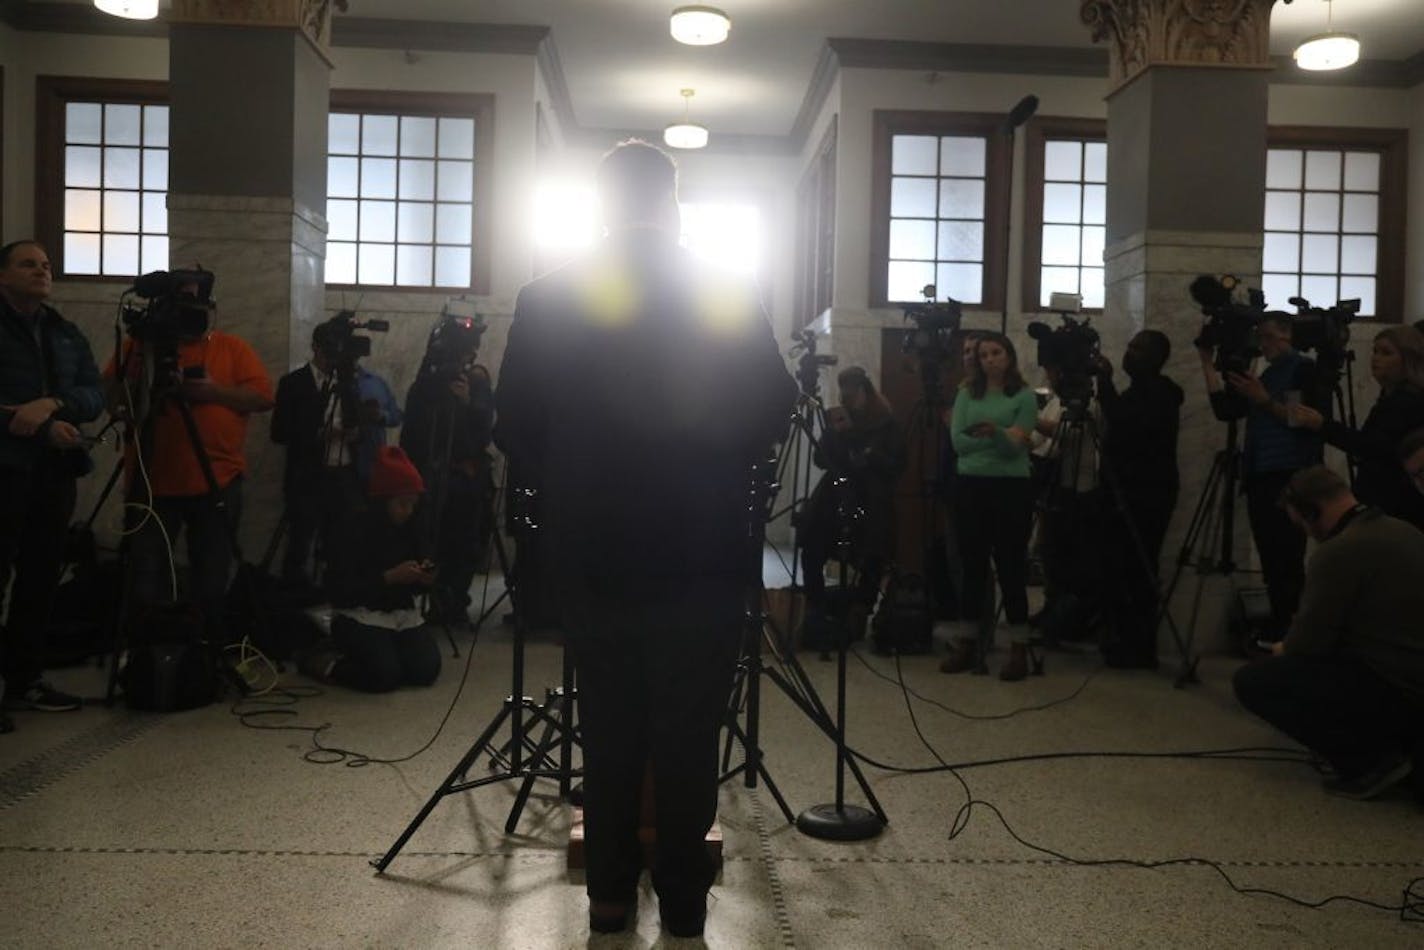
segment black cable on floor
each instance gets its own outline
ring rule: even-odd
[[[1216,872],[1234,892],[1244,895],[1273,897],[1303,907],[1317,909],[1336,902],[1351,903],[1399,914],[1400,921],[1424,923],[1424,878],[1416,878],[1406,884],[1400,904],[1387,904],[1351,895],[1331,895],[1314,902],[1266,888],[1240,886],[1217,862],[1208,859],[1189,857],[1147,861],[1123,858],[1097,859],[1080,859],[1028,841],[1015,831],[1002,813],[993,803],[975,798],[959,770],[970,766],[1057,757],[1069,757],[1082,754],[1056,754],[1016,757],[957,766],[947,763],[920,729],[909,689],[904,687],[903,694],[914,731],[922,743],[940,765],[932,771],[948,771],[960,785],[966,799],[953,818],[947,840],[952,841],[966,831],[975,806],[981,806],[992,812],[1012,838],[1022,846],[1072,865],[1084,867],[1116,866],[1151,869],[1174,866],[1205,866]],[[1172,754],[1136,754],[1092,753],[1101,756],[1167,757]],[[903,687],[903,672],[896,656],[897,674]],[[1310,761],[1303,752],[1301,761]]]
[[[963,712],[908,688],[907,684],[875,668],[862,654],[858,649],[851,648],[850,653],[873,675],[893,685],[897,685],[922,702],[934,706],[960,718],[979,721],[994,721],[1010,719],[1024,713],[1041,711],[1065,704],[1081,695],[1092,680],[1107,667],[1102,664],[1093,669],[1073,691],[1065,696],[1039,704],[1021,707],[1005,713],[993,714],[979,714]],[[900,655],[896,654],[896,666],[898,672]]]

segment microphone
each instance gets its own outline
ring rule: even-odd
[[[1012,132],[1033,116],[1039,106],[1039,100],[1037,96],[1030,94],[1021,99],[1012,109],[1007,116],[1004,129],[1007,132]]]

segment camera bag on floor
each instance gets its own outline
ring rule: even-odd
[[[192,604],[176,603],[147,606],[136,611],[129,625],[128,647],[119,678],[125,702],[131,709],[154,712],[169,712],[197,708],[212,703],[218,695],[218,655],[202,637],[203,623],[201,612]]]
[[[892,578],[872,622],[874,650],[883,655],[910,655],[931,653],[931,637],[933,622],[923,577],[913,574],[895,574]]]

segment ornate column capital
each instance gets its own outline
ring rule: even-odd
[[[173,0],[173,9],[168,19],[170,23],[282,28],[299,30],[323,56],[329,59],[332,14],[334,9],[346,10],[347,0],[201,0]]]
[[[1114,89],[1126,83],[1153,65],[1270,68],[1269,35],[1271,9],[1278,0],[1080,0],[1080,18],[1091,29],[1094,42],[1109,40],[1110,78]]]

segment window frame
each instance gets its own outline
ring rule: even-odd
[[[1052,116],[1042,116],[1031,119],[1025,126],[1024,197],[1023,221],[1024,233],[1021,248],[1020,312],[1040,314],[1052,312],[1050,308],[1041,304],[1042,238],[1046,165],[1046,145],[1049,140],[1074,140],[1086,143],[1107,143],[1107,123],[1105,119]],[[1101,316],[1105,309],[1082,307],[1082,313]]]
[[[795,330],[804,329],[833,304],[835,251],[837,145],[838,117],[832,117],[828,128],[805,170],[797,189],[797,232]]]
[[[491,247],[493,236],[492,209],[494,160],[495,98],[493,94],[345,89],[332,89],[327,113],[389,114],[420,117],[471,118],[475,124],[473,168],[470,286],[349,283],[325,282],[325,256],[323,262],[323,282],[328,290],[351,291],[385,291],[408,293],[456,291],[484,295],[490,293]],[[329,144],[325,158],[330,157]]]
[[[35,136],[35,237],[46,247],[56,279],[100,283],[124,282],[125,278],[114,275],[67,273],[64,262],[65,123],[67,104],[71,102],[97,102],[108,105],[170,106],[169,84],[164,81],[41,75],[36,77]]]
[[[984,252],[981,302],[965,303],[965,310],[998,311],[1004,309],[1010,197],[1006,184],[1010,178],[1011,138],[1004,134],[1004,118],[1002,114],[914,110],[877,110],[873,112],[871,230],[869,266],[869,306],[873,308],[896,308],[908,302],[888,300],[888,279],[892,153],[893,135],[982,136],[986,141],[984,225]]]
[[[1408,164],[1408,131],[1403,129],[1336,126],[1270,125],[1267,129],[1267,149],[1374,151],[1380,155],[1379,215],[1377,236],[1375,316],[1357,318],[1362,323],[1387,325],[1409,322],[1404,311],[1406,259]],[[1311,301],[1316,306],[1333,306],[1337,301]],[[1260,226],[1264,237],[1264,220]]]

